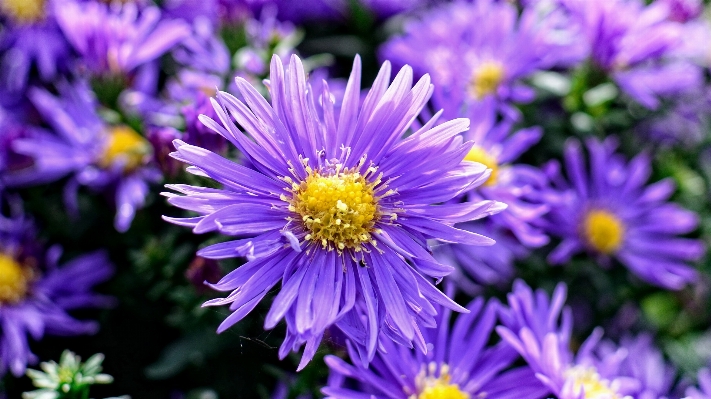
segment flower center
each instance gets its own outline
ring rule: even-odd
[[[109,138],[102,157],[99,162],[102,167],[107,168],[111,167],[116,162],[121,162],[123,166],[123,171],[128,172],[134,170],[142,164],[146,155],[150,154],[151,148],[149,142],[134,130],[127,126],[122,125],[114,127],[109,130]]]
[[[498,171],[498,164],[496,158],[489,154],[486,150],[479,146],[474,145],[467,155],[465,156],[464,160],[469,161],[476,162],[480,163],[484,165],[488,168],[492,170],[491,174],[487,181],[484,184],[484,186],[492,186],[497,183]]]
[[[416,381],[419,391],[418,399],[470,399],[469,393],[462,391],[458,384],[451,383],[451,376],[447,365],[442,365],[439,373],[439,377],[434,377],[436,365],[430,362],[427,374],[424,369],[419,374]]]
[[[624,237],[625,228],[621,220],[611,213],[606,210],[590,210],[585,217],[583,224],[583,233],[585,238],[590,246],[599,252],[605,254],[610,254],[616,251],[620,246]]]
[[[292,182],[292,196],[291,200],[282,195],[282,199],[290,202],[289,210],[298,213],[308,233],[305,238],[320,244],[324,248],[342,250],[350,248],[360,251],[362,244],[373,242],[371,237],[378,214],[378,205],[374,192],[374,188],[380,181],[379,177],[375,182],[369,183],[364,175],[354,171],[343,171],[337,170],[332,174],[322,174],[307,167],[309,174],[307,178],[299,184]],[[367,174],[375,171],[375,168],[369,168]],[[292,179],[286,178],[287,183]]]
[[[15,303],[24,298],[27,292],[31,273],[29,269],[25,268],[10,256],[0,253],[0,304]]]
[[[575,394],[579,394],[581,390],[584,391],[584,399],[620,399],[622,398],[610,385],[609,381],[601,378],[594,367],[575,366],[568,369],[565,373],[566,378],[573,379],[574,383],[573,389]]]
[[[0,0],[0,10],[3,14],[8,16],[17,23],[31,23],[40,20],[44,15],[45,0]]]
[[[470,86],[471,93],[475,98],[480,99],[487,95],[494,93],[498,88],[504,77],[504,71],[503,67],[500,63],[491,61],[483,62],[478,68],[475,69]]]

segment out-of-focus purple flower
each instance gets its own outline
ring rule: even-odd
[[[490,344],[491,333],[497,321],[496,312],[498,302],[486,302],[481,298],[477,298],[466,307],[471,313],[459,315],[450,329],[450,310],[440,309],[437,318],[437,328],[422,330],[422,338],[428,349],[427,354],[383,339],[381,350],[369,365],[363,364],[352,346],[348,345],[352,365],[333,355],[326,356],[325,361],[331,370],[327,386],[322,389],[327,398],[350,399],[373,398],[407,399],[412,398],[426,399],[511,398],[541,398],[546,392],[546,387],[538,381],[528,366],[511,367],[518,357],[515,351],[506,343]]]
[[[5,176],[15,170],[31,165],[31,159],[26,156],[17,153],[12,147],[14,141],[23,137],[27,137],[30,133],[32,128],[15,117],[15,110],[8,110],[0,105],[0,193],[2,193],[7,185],[5,180]]]
[[[602,1],[571,0],[564,2],[569,6],[574,19],[581,28],[581,39],[587,43],[590,58],[595,66],[610,74],[613,80],[629,95],[641,104],[652,109],[659,107],[659,98],[683,93],[701,86],[703,81],[701,69],[688,60],[678,57],[674,53],[683,45],[684,25],[670,20],[671,9],[666,2],[657,1],[647,6],[643,0],[618,0]]]
[[[460,1],[435,8],[419,19],[409,21],[405,27],[405,35],[391,39],[380,50],[381,58],[391,60],[397,65],[410,64],[418,75],[430,73],[437,87],[433,95],[433,102],[436,107],[446,109],[445,117],[458,114],[464,109],[485,99],[492,97],[498,100],[509,114],[516,114],[507,104],[512,101],[523,102],[531,100],[534,94],[532,89],[522,84],[521,79],[538,70],[550,67],[563,60],[571,44],[561,39],[566,35],[556,35],[552,19],[542,18],[535,8],[526,8],[521,16],[515,6],[506,2],[491,0],[472,2]]]
[[[651,173],[650,157],[644,153],[627,162],[621,154],[616,153],[617,142],[615,137],[610,137],[603,142],[591,139],[586,142],[589,154],[589,164],[578,140],[571,139],[565,144],[564,163],[568,181],[563,175],[558,162],[553,161],[546,165],[545,169],[557,192],[550,194],[550,211],[546,219],[546,230],[563,240],[547,259],[553,264],[561,264],[569,260],[572,255],[581,251],[589,252],[604,266],[608,266],[611,258],[617,259],[633,273],[649,283],[669,289],[679,289],[696,279],[697,273],[688,263],[699,259],[705,250],[700,240],[677,237],[692,231],[697,227],[700,218],[694,213],[667,201],[676,188],[670,178],[646,186]]]
[[[685,393],[687,398],[694,399],[707,399],[711,398],[711,372],[708,368],[704,368],[698,371],[698,387],[689,387]]]
[[[650,139],[654,142],[669,146],[680,145],[691,148],[700,144],[704,140],[711,125],[711,117],[708,111],[711,107],[711,91],[707,88],[700,88],[700,90],[691,92],[681,97],[671,108],[661,115],[656,115],[642,122],[637,129],[640,135]]]
[[[423,8],[434,1],[426,0],[359,0],[359,2],[376,16],[380,18],[386,18],[398,14],[412,11],[419,8]]]
[[[70,210],[76,210],[76,191],[81,184],[95,190],[114,192],[116,211],[115,228],[123,232],[129,228],[137,209],[142,206],[149,191],[148,183],[161,180],[160,172],[148,164],[152,156],[152,148],[149,142],[127,125],[109,125],[97,114],[97,104],[93,94],[86,84],[80,83],[73,85],[61,81],[57,86],[61,96],[57,97],[37,87],[29,91],[30,98],[53,132],[36,131],[29,137],[15,140],[13,146],[16,152],[33,158],[33,165],[8,175],[6,179],[9,184],[26,186],[46,183],[71,175],[70,179],[65,188],[65,200]]]
[[[68,58],[69,52],[69,46],[59,29],[54,17],[53,7],[55,0],[5,0],[0,3],[0,20],[4,25],[0,37],[0,50],[4,53],[0,62],[0,87],[7,91],[17,93],[23,91],[27,83],[31,67],[36,66],[40,78],[45,81],[50,81],[64,65]]]
[[[116,2],[109,5],[101,2],[78,2],[68,0],[63,2],[55,8],[56,17],[60,27],[69,42],[80,56],[81,63],[95,74],[127,75],[143,65],[155,60],[191,34],[190,26],[182,20],[163,20],[159,9],[151,6],[140,9],[135,3],[130,2],[124,3]]]
[[[173,56],[177,62],[194,71],[213,74],[221,76],[226,74],[230,67],[230,55],[226,46],[215,29],[215,24],[206,18],[198,17],[193,21],[192,34],[184,40],[173,52]]]
[[[210,24],[216,26],[220,25],[221,7],[220,0],[166,0],[161,2],[161,7],[165,17],[173,19],[181,19],[193,24],[200,19],[204,19]]]
[[[38,359],[30,350],[28,336],[38,341],[45,335],[74,335],[95,333],[99,325],[91,321],[79,321],[66,312],[80,308],[108,306],[113,303],[112,299],[91,293],[92,286],[107,280],[113,273],[113,268],[106,254],[101,251],[78,257],[62,266],[56,265],[62,251],[55,247],[44,253],[31,248],[34,244],[27,239],[32,236],[31,225],[23,218],[10,219],[0,216],[0,335],[0,374],[9,370],[15,376],[21,376],[29,363],[36,363]]]
[[[321,110],[317,112],[316,95],[307,83],[301,59],[293,55],[285,71],[279,56],[273,56],[269,85],[271,105],[242,78],[235,79],[243,100],[221,91],[213,103],[219,122],[201,117],[206,125],[233,143],[251,165],[249,169],[206,150],[176,140],[175,158],[191,165],[187,171],[209,177],[224,185],[222,189],[175,185],[168,186],[181,194],[166,193],[170,204],[199,214],[195,217],[165,219],[173,223],[192,228],[196,234],[214,231],[243,238],[209,246],[197,252],[201,257],[216,259],[247,255],[249,261],[211,286],[219,291],[233,291],[226,297],[206,302],[205,306],[229,305],[233,312],[218,329],[222,332],[247,315],[279,281],[283,283],[264,322],[268,330],[286,317],[287,335],[279,352],[280,358],[306,344],[299,370],[311,360],[326,329],[335,324],[362,349],[366,360],[374,357],[380,333],[404,343],[419,342],[421,326],[434,326],[434,302],[456,310],[464,310],[433,286],[429,278],[440,278],[453,270],[435,261],[428,251],[427,239],[474,245],[492,245],[494,240],[455,228],[452,224],[480,218],[502,210],[504,205],[495,201],[439,205],[486,181],[490,175],[482,164],[462,161],[471,146],[458,135],[470,126],[465,118],[437,125],[435,118],[403,139],[413,121],[429,100],[432,90],[428,75],[413,85],[412,68],[404,67],[390,84],[390,63],[385,63],[361,106],[361,60],[356,57],[336,124],[331,94],[324,85]]]
[[[453,280],[463,287],[472,283],[460,277],[470,275],[474,283],[489,285],[504,282],[512,276],[514,259],[527,256],[527,248],[539,247],[548,243],[548,236],[539,228],[541,216],[547,212],[548,205],[532,201],[532,193],[547,185],[545,175],[537,168],[527,165],[514,163],[520,155],[540,140],[542,133],[541,128],[527,128],[512,133],[512,124],[510,120],[497,121],[497,113],[493,100],[486,100],[468,113],[472,124],[468,132],[463,134],[464,139],[475,143],[464,160],[481,163],[492,170],[490,177],[484,184],[467,194],[472,201],[491,200],[499,201],[507,204],[507,209],[483,221],[471,222],[457,226],[466,230],[475,231],[494,231],[498,238],[496,246],[484,249],[459,245],[443,245],[435,248],[435,255],[443,263],[461,266],[458,275]]]
[[[699,17],[703,11],[703,4],[702,0],[658,0],[661,4],[666,4],[669,9],[668,18],[674,21],[684,23]]]
[[[576,354],[572,354],[571,343],[572,319],[570,309],[565,306],[566,288],[563,283],[558,284],[551,298],[542,289],[535,292],[522,281],[516,281],[513,292],[508,295],[509,307],[502,310],[501,318],[503,326],[496,328],[502,338],[520,353],[539,378],[556,397],[561,399],[610,398],[631,398],[636,399],[659,398],[660,395],[646,396],[652,392],[659,394],[667,387],[666,382],[675,375],[663,362],[658,368],[659,354],[646,340],[632,340],[619,347],[607,342],[601,344],[602,329],[598,328],[584,341]]]

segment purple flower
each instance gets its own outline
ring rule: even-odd
[[[32,166],[15,172],[6,177],[9,184],[26,186],[46,183],[71,175],[65,190],[65,199],[71,211],[76,211],[76,189],[82,185],[98,191],[113,192],[117,211],[115,221],[116,229],[123,232],[129,228],[137,209],[142,206],[149,191],[148,182],[156,182],[161,179],[160,172],[148,164],[152,156],[152,148],[149,142],[127,125],[110,125],[103,121],[97,112],[97,104],[92,92],[85,84],[79,83],[72,86],[65,82],[57,85],[61,97],[55,97],[46,91],[36,88],[30,90],[29,95],[36,108],[55,132],[36,131],[31,137],[16,140],[12,145],[18,153],[31,157],[34,161]]]
[[[0,40],[0,51],[5,52],[0,61],[0,86],[12,93],[22,92],[27,84],[31,68],[35,65],[42,80],[49,81],[55,77],[59,69],[63,67],[68,57],[69,51],[69,46],[59,29],[54,17],[53,6],[54,0],[5,0],[0,3],[0,17],[4,25]]]
[[[427,354],[384,340],[380,351],[369,365],[363,365],[352,346],[348,345],[352,365],[333,355],[326,356],[325,361],[331,370],[327,386],[322,389],[327,398],[350,399],[370,398],[375,399],[443,399],[463,399],[484,397],[493,399],[506,398],[541,398],[546,392],[546,388],[538,381],[529,367],[511,367],[519,356],[505,343],[489,344],[492,330],[497,321],[496,312],[498,302],[486,302],[481,298],[477,298],[466,307],[471,313],[459,315],[450,330],[450,311],[444,310],[437,319],[438,328],[423,330],[423,340],[428,348]]]
[[[699,240],[677,237],[694,230],[698,224],[698,216],[674,203],[666,202],[676,189],[674,184],[669,178],[646,186],[651,173],[650,157],[644,153],[637,156],[628,163],[621,154],[615,153],[617,142],[613,136],[602,142],[592,139],[586,142],[589,154],[589,169],[579,141],[571,139],[565,145],[564,163],[569,182],[565,179],[557,162],[553,161],[547,165],[546,170],[557,191],[550,195],[550,211],[547,217],[546,229],[553,235],[560,237],[562,241],[547,259],[553,264],[566,263],[576,252],[585,251],[592,255],[604,266],[609,265],[611,257],[616,259],[640,278],[652,284],[669,289],[679,289],[696,278],[696,271],[687,263],[700,259],[705,249]]]
[[[78,2],[67,0],[55,9],[56,17],[62,31],[75,50],[81,57],[81,62],[91,71],[97,74],[127,75],[139,67],[160,57],[190,34],[190,26],[181,20],[162,20],[160,10],[155,7],[146,7],[141,9],[134,3],[113,3],[109,5],[99,2]]]
[[[380,51],[381,58],[393,60],[395,65],[410,64],[417,74],[430,73],[437,88],[432,96],[435,107],[445,109],[447,117],[458,114],[461,110],[490,97],[496,98],[510,115],[516,112],[507,104],[512,101],[523,102],[531,100],[534,94],[532,89],[522,84],[521,79],[536,71],[547,68],[561,61],[569,46],[560,40],[561,35],[553,35],[552,19],[541,18],[534,8],[527,8],[520,17],[515,6],[506,2],[490,0],[471,2],[460,1],[438,7],[426,13],[422,20],[412,20],[407,23],[404,35],[389,40]]]
[[[72,309],[111,305],[111,299],[90,292],[93,286],[106,280],[113,274],[113,267],[103,250],[76,258],[61,267],[56,264],[62,251],[55,247],[46,252],[46,256],[32,248],[35,244],[29,239],[31,226],[26,220],[0,217],[0,292],[0,374],[8,370],[15,376],[21,376],[29,363],[36,363],[38,359],[29,349],[28,335],[34,340],[40,340],[46,334],[63,336],[95,333],[98,327],[94,321],[80,321],[66,313]]]
[[[567,289],[563,283],[558,284],[551,298],[542,289],[535,292],[522,281],[515,281],[513,292],[508,295],[509,307],[501,311],[502,326],[496,329],[502,338],[518,351],[552,394],[561,399],[574,399],[597,398],[605,399],[626,398],[659,398],[662,393],[667,393],[670,381],[674,378],[674,373],[663,361],[659,353],[646,338],[625,341],[620,348],[609,342],[601,343],[602,329],[598,328],[583,343],[575,355],[571,350],[572,318],[570,308],[564,307]]]
[[[293,55],[285,71],[279,56],[273,56],[269,83],[271,105],[242,78],[235,79],[243,100],[221,91],[213,103],[219,122],[203,116],[201,121],[235,145],[253,168],[241,166],[204,149],[176,140],[175,158],[189,164],[188,172],[210,177],[223,185],[222,189],[175,185],[168,187],[184,195],[166,193],[171,204],[199,214],[195,217],[165,219],[192,228],[195,233],[218,232],[229,236],[248,237],[205,247],[197,255],[213,259],[247,256],[249,261],[211,286],[217,290],[233,292],[226,297],[206,302],[205,306],[229,305],[233,312],[219,328],[220,333],[245,317],[280,280],[283,285],[264,321],[267,330],[286,317],[287,335],[279,353],[282,358],[306,342],[306,348],[299,369],[303,368],[313,356],[326,328],[337,323],[347,336],[365,349],[367,358],[373,358],[381,330],[391,338],[407,343],[417,339],[421,326],[432,326],[436,312],[431,303],[439,303],[451,309],[464,310],[432,285],[430,278],[441,278],[453,269],[434,261],[425,242],[430,239],[473,245],[492,245],[494,240],[453,227],[454,223],[480,218],[504,208],[499,202],[489,201],[439,205],[486,181],[490,174],[482,164],[462,161],[471,146],[458,135],[470,125],[467,119],[457,119],[435,127],[436,118],[402,139],[433,93],[427,74],[413,86],[411,67],[404,67],[390,84],[390,63],[385,63],[361,106],[360,96],[361,63],[356,57],[337,123],[328,86],[324,85],[322,108],[319,112],[299,58]]]
[[[707,399],[711,398],[711,372],[708,368],[704,368],[698,371],[698,387],[689,387],[685,393],[687,398],[694,399]]]

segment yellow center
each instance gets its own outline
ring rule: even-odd
[[[380,182],[379,178],[370,183],[359,172],[337,171],[332,174],[324,175],[307,167],[309,174],[307,178],[299,184],[292,182],[289,177],[284,180],[292,184],[292,199],[282,196],[282,200],[289,202],[289,210],[300,214],[301,220],[309,233],[304,237],[330,250],[335,249],[339,251],[349,248],[360,251],[362,244],[374,242],[371,236],[378,216],[378,207],[373,188]],[[368,173],[374,172],[375,168],[369,168]]]
[[[610,254],[615,252],[620,246],[624,238],[625,228],[622,222],[614,215],[608,211],[597,209],[593,209],[587,213],[583,222],[583,234],[588,244],[597,251],[604,254]]]
[[[574,385],[573,384],[574,393],[578,394],[584,390],[584,399],[620,399],[622,398],[610,385],[609,381],[601,378],[594,367],[575,366],[568,369],[565,373],[566,378],[573,379]]]
[[[122,162],[124,171],[131,171],[143,164],[145,158],[151,151],[151,147],[148,141],[130,127],[121,125],[110,129],[107,144],[104,150],[103,157],[98,161],[102,167],[109,168],[116,162]]]
[[[417,377],[416,382],[419,392],[415,399],[470,399],[469,393],[462,391],[458,384],[451,383],[451,376],[447,365],[442,365],[439,371],[439,377],[434,377],[436,370],[436,364],[430,362],[427,372],[423,369]],[[410,397],[414,399],[415,396]]]
[[[25,268],[11,257],[4,254],[0,253],[0,303],[15,303],[24,298],[27,292],[29,281],[31,277],[31,271]]]
[[[487,181],[484,184],[484,186],[492,186],[496,184],[498,175],[498,164],[496,158],[489,154],[486,150],[479,146],[475,145],[469,152],[465,157],[464,160],[469,161],[481,163],[491,170],[491,174]]]
[[[475,98],[480,99],[489,94],[495,93],[504,77],[504,70],[502,65],[497,62],[488,61],[483,63],[474,71],[470,85],[470,92]]]
[[[40,20],[44,15],[45,0],[0,0],[0,10],[3,14],[8,16],[17,23],[31,23]]]

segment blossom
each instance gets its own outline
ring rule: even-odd
[[[91,71],[97,74],[127,75],[137,68],[158,58],[190,34],[190,26],[182,20],[162,20],[160,10],[155,7],[146,7],[141,9],[133,2],[107,4],[99,2],[86,2],[64,1],[55,11],[58,24],[69,42],[81,58],[81,62]]]
[[[586,251],[607,266],[612,258],[616,259],[636,275],[649,283],[669,289],[679,289],[696,278],[696,271],[687,263],[699,259],[705,250],[699,240],[677,237],[694,230],[698,224],[698,217],[695,213],[667,201],[676,188],[670,178],[646,186],[651,173],[650,157],[644,152],[628,162],[616,152],[617,142],[613,136],[602,142],[592,139],[586,142],[589,154],[589,169],[579,141],[571,139],[565,144],[564,165],[569,181],[566,181],[556,160],[549,163],[545,169],[557,192],[550,196],[550,211],[546,218],[546,230],[563,240],[547,258],[553,264],[562,264],[577,252]]]
[[[657,398],[668,393],[669,384],[675,375],[664,363],[658,350],[651,347],[651,341],[644,337],[624,342],[621,347],[606,341],[601,343],[602,329],[598,328],[584,341],[575,355],[571,349],[572,314],[569,308],[565,306],[566,286],[561,282],[550,297],[542,290],[534,291],[521,280],[515,282],[513,290],[508,296],[508,307],[502,309],[501,317],[503,326],[498,327],[497,331],[503,339],[517,350],[552,394],[561,399],[607,398],[628,399]]]
[[[517,112],[507,104],[512,101],[523,102],[531,100],[534,94],[532,89],[522,84],[522,79],[536,71],[550,67],[562,61],[569,44],[559,39],[563,35],[554,35],[553,19],[540,18],[535,8],[527,8],[520,17],[515,6],[507,2],[484,0],[473,2],[460,1],[437,7],[426,13],[424,17],[408,21],[403,35],[389,40],[380,50],[381,58],[392,60],[396,65],[411,64],[417,74],[430,73],[437,87],[433,95],[434,107],[445,109],[445,116],[456,115],[460,110],[488,98],[496,98],[510,115]]]
[[[413,87],[411,67],[403,67],[390,85],[390,64],[385,62],[362,105],[360,99],[361,63],[356,57],[336,123],[332,98],[325,83],[320,115],[299,58],[293,55],[285,71],[279,56],[272,57],[270,81],[271,106],[244,78],[235,79],[243,100],[221,91],[212,102],[220,123],[203,116],[201,121],[237,146],[251,169],[227,160],[207,150],[176,140],[175,158],[191,165],[187,171],[212,178],[224,186],[220,189],[175,185],[167,186],[183,195],[167,193],[169,203],[199,215],[186,218],[165,217],[168,221],[192,228],[195,233],[217,232],[243,238],[202,248],[197,255],[214,259],[247,256],[249,261],[210,287],[233,292],[226,297],[208,301],[205,306],[228,305],[233,312],[219,327],[220,333],[246,316],[279,281],[283,283],[264,322],[269,330],[285,317],[288,332],[279,352],[281,357],[307,343],[300,369],[312,358],[326,328],[337,323],[346,335],[364,348],[367,358],[373,358],[381,330],[390,337],[409,344],[418,337],[421,325],[432,325],[436,312],[431,303],[439,303],[451,309],[464,310],[432,285],[430,278],[441,278],[453,269],[434,260],[428,251],[427,239],[475,245],[492,245],[494,240],[456,228],[452,225],[500,211],[505,206],[495,200],[439,205],[486,181],[490,173],[484,165],[462,160],[471,147],[458,135],[470,125],[466,119],[458,119],[435,126],[436,117],[420,129],[403,138],[432,93],[429,76],[423,76]]]
[[[56,97],[43,89],[34,88],[29,91],[29,97],[46,122],[53,128],[53,132],[36,131],[29,137],[15,140],[13,144],[14,151],[33,158],[33,165],[13,172],[6,177],[8,184],[18,186],[29,186],[55,181],[69,175],[70,179],[65,189],[65,199],[71,210],[75,210],[77,188],[82,185],[98,191],[113,193],[116,207],[115,228],[123,232],[129,228],[137,209],[143,205],[149,190],[148,183],[158,181],[161,177],[159,171],[149,164],[152,154],[152,148],[149,142],[129,126],[121,124],[108,124],[99,116],[96,101],[87,85],[80,82],[74,85],[65,82],[57,84],[60,96]]]
[[[536,378],[528,366],[511,367],[518,357],[514,350],[504,342],[489,344],[491,333],[497,321],[496,312],[498,301],[485,302],[480,296],[466,307],[471,313],[459,315],[451,328],[449,321],[451,312],[445,310],[438,318],[437,328],[423,330],[423,337],[429,349],[426,354],[387,341],[383,342],[383,348],[369,366],[362,365],[350,344],[349,351],[352,364],[330,354],[324,359],[330,370],[328,385],[321,390],[328,398],[349,399],[363,398],[420,399],[464,399],[484,397],[489,398],[541,398],[547,390]]]
[[[25,371],[27,364],[37,362],[36,356],[30,351],[28,336],[38,341],[46,334],[63,336],[95,333],[98,327],[94,321],[80,321],[69,315],[68,311],[75,309],[108,305],[112,303],[111,299],[91,293],[92,286],[107,280],[113,272],[113,267],[104,251],[98,251],[78,257],[61,266],[56,265],[61,253],[57,247],[45,252],[40,249],[34,239],[32,227],[28,221],[19,217],[12,219],[0,217],[0,325],[2,329],[0,336],[0,372],[5,373],[8,369],[14,376],[21,376]]]
[[[704,368],[698,371],[698,387],[688,387],[685,393],[687,398],[694,399],[706,399],[711,398],[711,373],[708,368]]]

